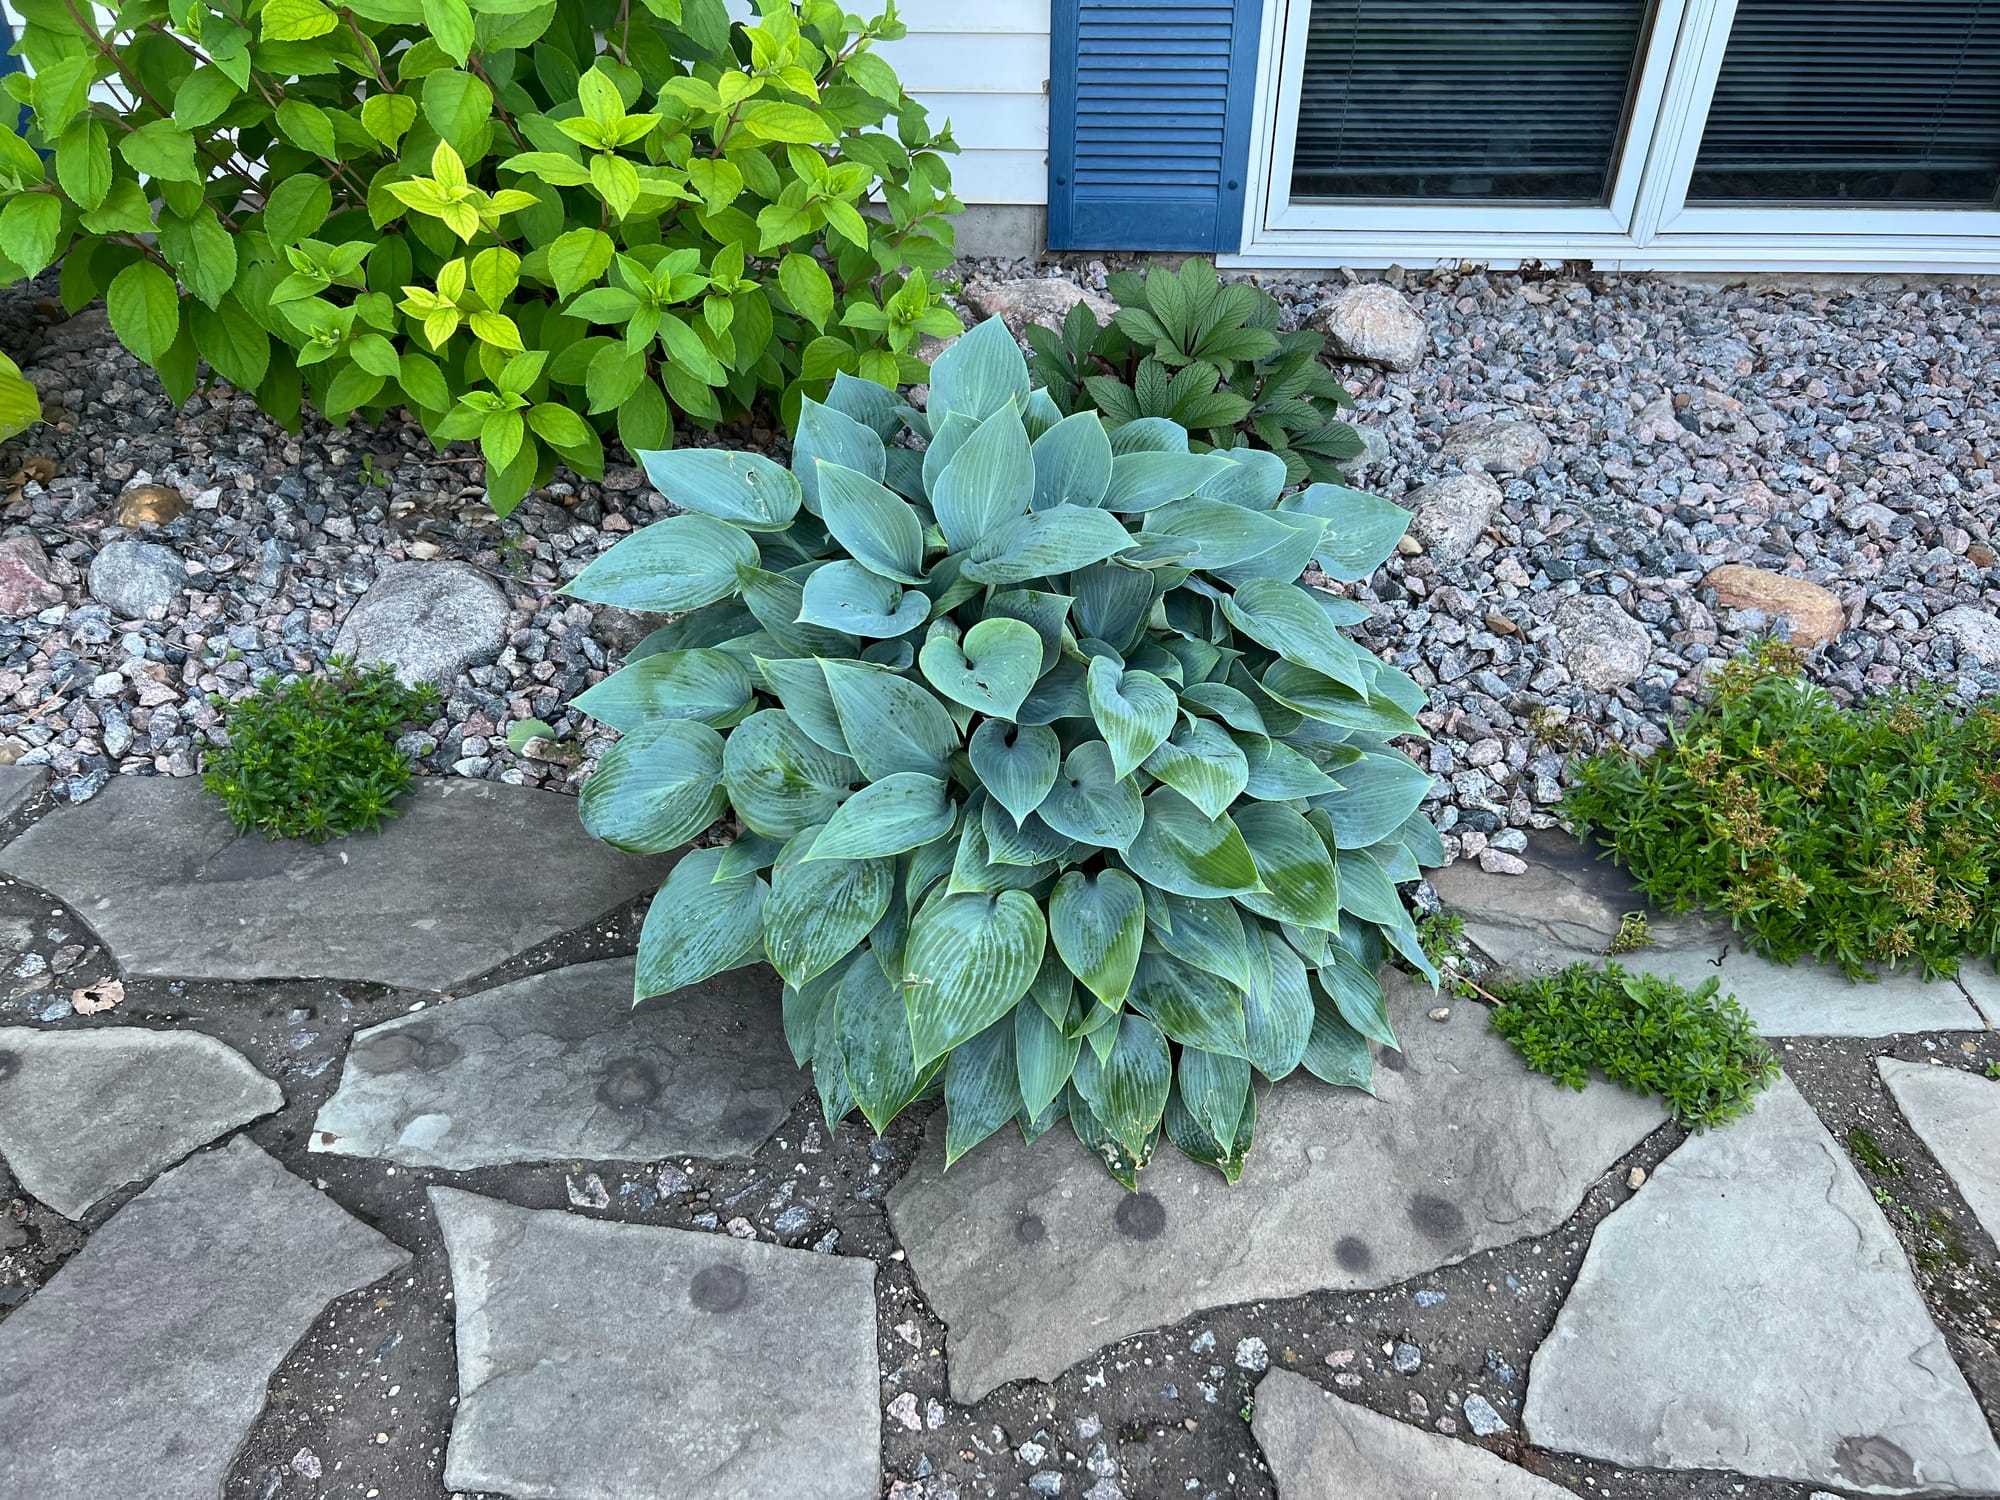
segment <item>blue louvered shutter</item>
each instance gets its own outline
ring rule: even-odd
[[[1052,8],[1049,239],[1051,248],[1225,252],[1239,247],[1261,6],[1256,0],[1055,0]]]

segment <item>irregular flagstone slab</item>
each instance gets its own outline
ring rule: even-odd
[[[10,765],[0,768],[0,821],[11,819],[39,792],[47,778],[47,767]]]
[[[218,1151],[194,1158],[166,1175],[117,1213],[58,1274],[0,1327],[0,1494],[47,1500],[182,1500],[220,1495],[227,1467],[263,1406],[272,1372],[332,1298],[384,1277],[410,1257],[240,1137]]]
[[[380,835],[359,834],[317,845],[238,834],[214,797],[193,778],[114,777],[98,798],[44,818],[0,853],[0,872],[59,896],[90,922],[128,975],[227,980],[297,977],[343,979],[425,989],[449,989],[660,884],[672,860],[627,857],[587,836],[578,822],[574,800],[539,790],[454,778],[420,778]]]
[[[730,971],[686,990],[633,1007],[634,961],[625,957],[545,972],[359,1031],[352,1042],[338,1090],[317,1115],[312,1149],[457,1170],[521,1161],[653,1159],[679,1153],[710,1157],[748,1154],[766,1141],[806,1086],[782,1036],[777,977],[761,967]]]
[[[875,1500],[879,1489],[879,1425],[873,1263],[672,1228],[616,1224],[557,1211],[526,1210],[462,1191],[432,1187],[429,1198],[443,1230],[454,1284],[460,1398],[448,1451],[444,1483],[454,1490],[499,1491],[518,1500],[624,1500],[643,1495],[700,1495],[706,1500]]]
[[[193,1031],[164,1032],[124,1026],[54,1032],[21,1027],[0,1028],[0,1153],[27,1192],[69,1219],[77,1219],[109,1192],[149,1176],[236,1127],[283,1107],[283,1091],[237,1052],[215,1039]]]
[[[1442,1025],[1425,1018],[1432,992],[1384,971],[1393,1022],[1405,1052],[1384,1054],[1375,1076],[1377,1098],[1298,1075],[1259,1095],[1256,1141],[1236,1187],[1163,1145],[1134,1195],[1118,1185],[1065,1125],[1029,1145],[1007,1128],[944,1171],[942,1120],[934,1116],[917,1163],[888,1199],[894,1229],[934,1310],[947,1324],[952,1395],[969,1403],[1009,1379],[1051,1378],[1102,1345],[1221,1304],[1386,1286],[1491,1247],[1546,1232],[1570,1216],[1590,1182],[1665,1120],[1653,1102],[1606,1086],[1575,1093],[1529,1073],[1476,1004],[1457,1005]]]
[[[1878,1072],[1907,1120],[1942,1165],[1990,1237],[2000,1242],[2000,1082],[1957,1069],[1884,1058],[1877,1059]]]
[[[1276,1482],[1279,1500],[1529,1500],[1574,1500],[1570,1492],[1535,1476],[1480,1447],[1434,1434],[1331,1395],[1301,1375],[1276,1369],[1256,1387],[1252,1427]]]
[[[1902,1249],[1854,1168],[1789,1080],[1779,1080],[1744,1120],[1690,1139],[1662,1164],[1639,1194],[1599,1224],[1570,1297],[1531,1366],[1523,1422],[1534,1444],[1637,1467],[1728,1470],[1872,1493],[1987,1494],[2000,1490],[2000,1449],[1917,1290]]]
[[[1504,969],[1520,974],[1547,972],[1575,962],[1602,963],[1625,913],[1645,912],[1655,944],[1616,959],[1625,969],[1673,978],[1691,988],[1713,977],[1749,1011],[1762,1033],[1773,1036],[1879,1036],[1922,1031],[1983,1029],[1984,1022],[1963,991],[1948,980],[1926,982],[1913,970],[1881,970],[1878,983],[1854,983],[1832,968],[1807,961],[1787,968],[1746,951],[1740,937],[1724,923],[1655,911],[1625,873],[1566,834],[1538,833],[1526,856],[1526,876],[1491,875],[1466,861],[1431,872],[1430,879],[1445,907],[1464,917],[1466,937]]]

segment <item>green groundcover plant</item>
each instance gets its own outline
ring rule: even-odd
[[[947,133],[935,135],[876,48],[905,34],[893,8],[866,23],[827,0],[767,0],[755,25],[730,24],[722,0],[142,0],[110,12],[65,0],[26,0],[19,50],[31,69],[4,84],[31,112],[28,138],[0,130],[0,279],[13,282],[61,261],[61,298],[72,311],[103,295],[117,337],[184,401],[204,362],[294,431],[307,401],[333,422],[408,405],[436,441],[478,441],[494,506],[504,513],[560,462],[595,478],[608,436],[637,452],[671,443],[674,411],[710,425],[778,392],[787,411],[843,371],[889,385],[923,379],[918,339],[960,330],[926,274],[952,261]]]
[[[324,674],[282,682],[276,676],[264,678],[255,691],[227,706],[227,746],[207,752],[203,779],[240,829],[262,828],[271,836],[319,841],[358,830],[379,831],[382,819],[396,816],[393,804],[411,785],[411,762],[393,743],[398,730],[408,723],[429,721],[437,708],[437,691],[429,685],[405,688],[386,665],[362,667],[335,657]]]
[[[1578,963],[1554,974],[1507,987],[1489,1023],[1518,1049],[1527,1065],[1580,1092],[1594,1071],[1635,1092],[1657,1095],[1679,1122],[1698,1131],[1746,1114],[1758,1094],[1776,1080],[1781,1069],[1744,1008],[1732,997],[1719,996],[1719,980],[1710,977],[1692,992],[1670,978],[1626,971],[1614,962],[1601,969]]]
[[[1150,419],[1107,430],[1094,412],[1066,416],[1038,389],[1003,324],[988,320],[937,359],[925,413],[860,380],[836,379],[826,403],[805,402],[790,471],[753,453],[687,449],[644,455],[652,479],[683,511],[620,542],[567,586],[572,595],[631,608],[682,613],[577,705],[623,734],[583,790],[580,813],[593,833],[632,852],[669,851],[726,818],[732,841],[684,855],[651,907],[641,936],[635,999],[767,957],[784,979],[784,1025],[798,1059],[811,1062],[829,1122],[858,1107],[878,1130],[921,1094],[942,1088],[951,1158],[1013,1120],[1032,1138],[1061,1118],[1129,1185],[1161,1137],[1234,1179],[1254,1134],[1253,1070],[1275,1081],[1301,1066],[1330,1082],[1367,1087],[1373,1042],[1393,1044],[1375,969],[1389,948],[1435,978],[1395,887],[1442,857],[1438,836],[1417,810],[1431,779],[1389,743],[1418,729],[1422,690],[1341,635],[1364,611],[1293,582],[1313,558],[1335,578],[1366,577],[1392,548],[1407,518],[1389,502],[1324,485],[1281,500],[1284,466],[1270,453],[1195,454],[1177,425]]]
[[[1277,300],[1252,284],[1219,284],[1212,262],[1196,258],[1177,273],[1161,268],[1113,273],[1107,287],[1121,308],[1109,325],[1101,326],[1088,306],[1077,303],[1059,332],[1031,324],[1024,332],[1035,353],[1030,364],[1063,414],[1096,408],[1113,427],[1148,418],[1165,418],[1191,430],[1197,450],[1260,446],[1284,459],[1287,483],[1339,480],[1339,464],[1364,451],[1359,434],[1336,415],[1354,401],[1324,363],[1325,336],[1312,330],[1281,332]]]
[[[2000,707],[1956,711],[1936,688],[1894,693],[1846,710],[1798,675],[1798,656],[1790,646],[1771,642],[1725,668],[1709,701],[1652,757],[1607,752],[1583,762],[1563,809],[1578,833],[1597,837],[1659,907],[1725,913],[1753,949],[1786,964],[1807,956],[1839,965],[1853,979],[1869,977],[1869,965],[1915,963],[1928,978],[1954,975],[1962,956],[2000,952]]]

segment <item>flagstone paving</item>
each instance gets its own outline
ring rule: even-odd
[[[633,1007],[634,961],[623,957],[544,972],[364,1030],[352,1042],[338,1092],[319,1111],[310,1143],[315,1150],[454,1169],[556,1159],[647,1160],[681,1153],[715,1157],[749,1154],[764,1142],[809,1085],[786,1047],[779,1021],[778,978],[763,967],[728,972],[681,993]]]
[[[1745,1120],[1688,1140],[1632,1199],[1598,1227],[1573,1291],[1531,1366],[1524,1418],[1529,1439],[1539,1445],[1641,1467],[1730,1470],[1874,1493],[1988,1494],[2000,1489],[2000,1448],[1915,1286],[1901,1247],[1856,1171],[1791,1082],[1780,1080]]]
[[[2000,1242],[2000,1079],[1984,1078],[1963,1070],[1886,1058],[1877,1061],[1878,1072],[1906,1119],[1946,1171],[1990,1237]]]
[[[622,1500],[641,1495],[700,1495],[706,1500],[873,1500],[880,1490],[873,1263],[680,1230],[613,1224],[561,1212],[526,1210],[453,1189],[433,1188],[430,1195],[449,1250],[456,1303],[460,1403],[453,1426],[444,1479],[455,1488],[501,1491],[520,1500]]]
[[[926,1296],[948,1327],[951,1388],[956,1399],[973,1400],[1006,1380],[1053,1377],[1099,1346],[1211,1306],[1323,1289],[1386,1286],[1486,1248],[1545,1232],[1570,1215],[1590,1182],[1664,1121],[1654,1103],[1616,1090],[1564,1091],[1529,1073],[1475,1005],[1457,1006],[1443,1024],[1425,1018],[1436,997],[1415,983],[1385,974],[1394,1028],[1405,1051],[1383,1055],[1375,1074],[1376,1097],[1298,1076],[1260,1098],[1256,1144],[1237,1186],[1164,1149],[1131,1195],[1064,1129],[1029,1144],[1003,1131],[944,1172],[941,1120],[934,1117],[923,1156],[888,1200],[892,1221]]]
[[[46,782],[48,774],[46,767],[9,765],[0,767],[0,823],[13,818],[38,794]]]
[[[237,834],[214,797],[195,779],[115,777],[96,799],[43,818],[0,853],[0,871],[66,900],[102,937],[127,975],[234,980],[323,977],[447,991],[544,941],[598,917],[660,883],[672,860],[626,857],[584,834],[572,800],[553,793],[461,779],[420,779],[383,834],[310,844]]]
[[[1505,971],[1542,973],[1576,962],[1602,962],[1626,912],[1645,912],[1653,943],[1615,960],[1628,969],[1673,978],[1693,988],[1711,977],[1744,1004],[1765,1036],[1839,1035],[1875,1037],[1914,1032],[1985,1029],[1989,1018],[2000,1024],[2000,979],[1989,960],[1967,960],[1958,981],[1926,981],[1910,970],[1883,971],[1876,983],[1853,983],[1832,968],[1806,963],[1787,968],[1748,952],[1727,924],[1657,911],[1621,871],[1564,833],[1538,833],[1527,855],[1527,875],[1494,875],[1463,861],[1431,873],[1432,882],[1446,908],[1464,917],[1466,937]]]
[[[108,1193],[149,1176],[236,1127],[283,1107],[283,1091],[233,1049],[200,1033],[123,1027],[51,1032],[26,1027],[0,1027],[0,1154],[26,1190],[67,1218],[78,1219]]]
[[[406,1253],[291,1174],[253,1144],[238,1138],[169,1172],[117,1213],[45,1287],[0,1325],[0,1495],[49,1500],[179,1500],[220,1495],[230,1461],[263,1404],[270,1373],[331,1299],[381,1278],[409,1259]]]
[[[1279,1500],[1507,1500],[1568,1500],[1569,1492],[1532,1475],[1483,1448],[1446,1438],[1339,1398],[1297,1374],[1273,1370],[1256,1387],[1252,1427],[1277,1484]]]

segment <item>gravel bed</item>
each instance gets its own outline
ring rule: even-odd
[[[1467,544],[1395,555],[1370,583],[1343,590],[1377,611],[1360,638],[1430,688],[1432,745],[1414,748],[1441,780],[1432,810],[1452,852],[1507,867],[1529,828],[1550,823],[1565,754],[1605,743],[1655,744],[1716,662],[1773,626],[1762,611],[1722,609],[1702,581],[1718,564],[1738,563],[1823,584],[1840,601],[1849,631],[1813,656],[1812,675],[1845,697],[1927,678],[1968,699],[2000,689],[2000,602],[1995,530],[2000,523],[2000,289],[1944,286],[1816,289],[1494,273],[1391,278],[1430,327],[1433,350],[1408,374],[1347,367],[1372,452],[1354,471],[1355,484],[1399,500],[1480,462],[1446,435],[1478,419],[1520,420],[1542,436]],[[423,771],[574,788],[604,743],[565,703],[613,666],[646,622],[561,598],[554,591],[622,535],[670,510],[635,467],[613,464],[601,484],[561,478],[502,522],[489,515],[468,453],[436,454],[413,422],[334,430],[312,417],[294,439],[222,385],[175,411],[94,309],[64,323],[46,282],[0,296],[0,342],[39,386],[51,420],[0,450],[6,539],[29,536],[45,551],[51,602],[0,623],[0,756],[51,765],[59,794],[82,799],[112,774],[195,774],[203,745],[218,742],[224,700],[265,674],[313,670],[332,653],[341,622],[386,562],[459,559],[495,581],[511,610],[503,649],[447,686],[443,714],[408,740]],[[172,550],[188,576],[158,618],[128,619],[91,596],[89,566],[107,542],[135,536]],[[184,517],[136,532],[117,526],[119,496],[144,483],[172,486],[193,505]],[[961,267],[971,283],[1038,273],[1103,288],[1105,261],[987,262]],[[1267,279],[1291,320],[1302,322],[1346,282],[1339,277]],[[508,750],[507,726],[533,716],[556,727],[554,740]],[[1634,680],[1600,686],[1605,650],[1637,652]],[[778,435],[745,427],[720,441],[770,447]]]

